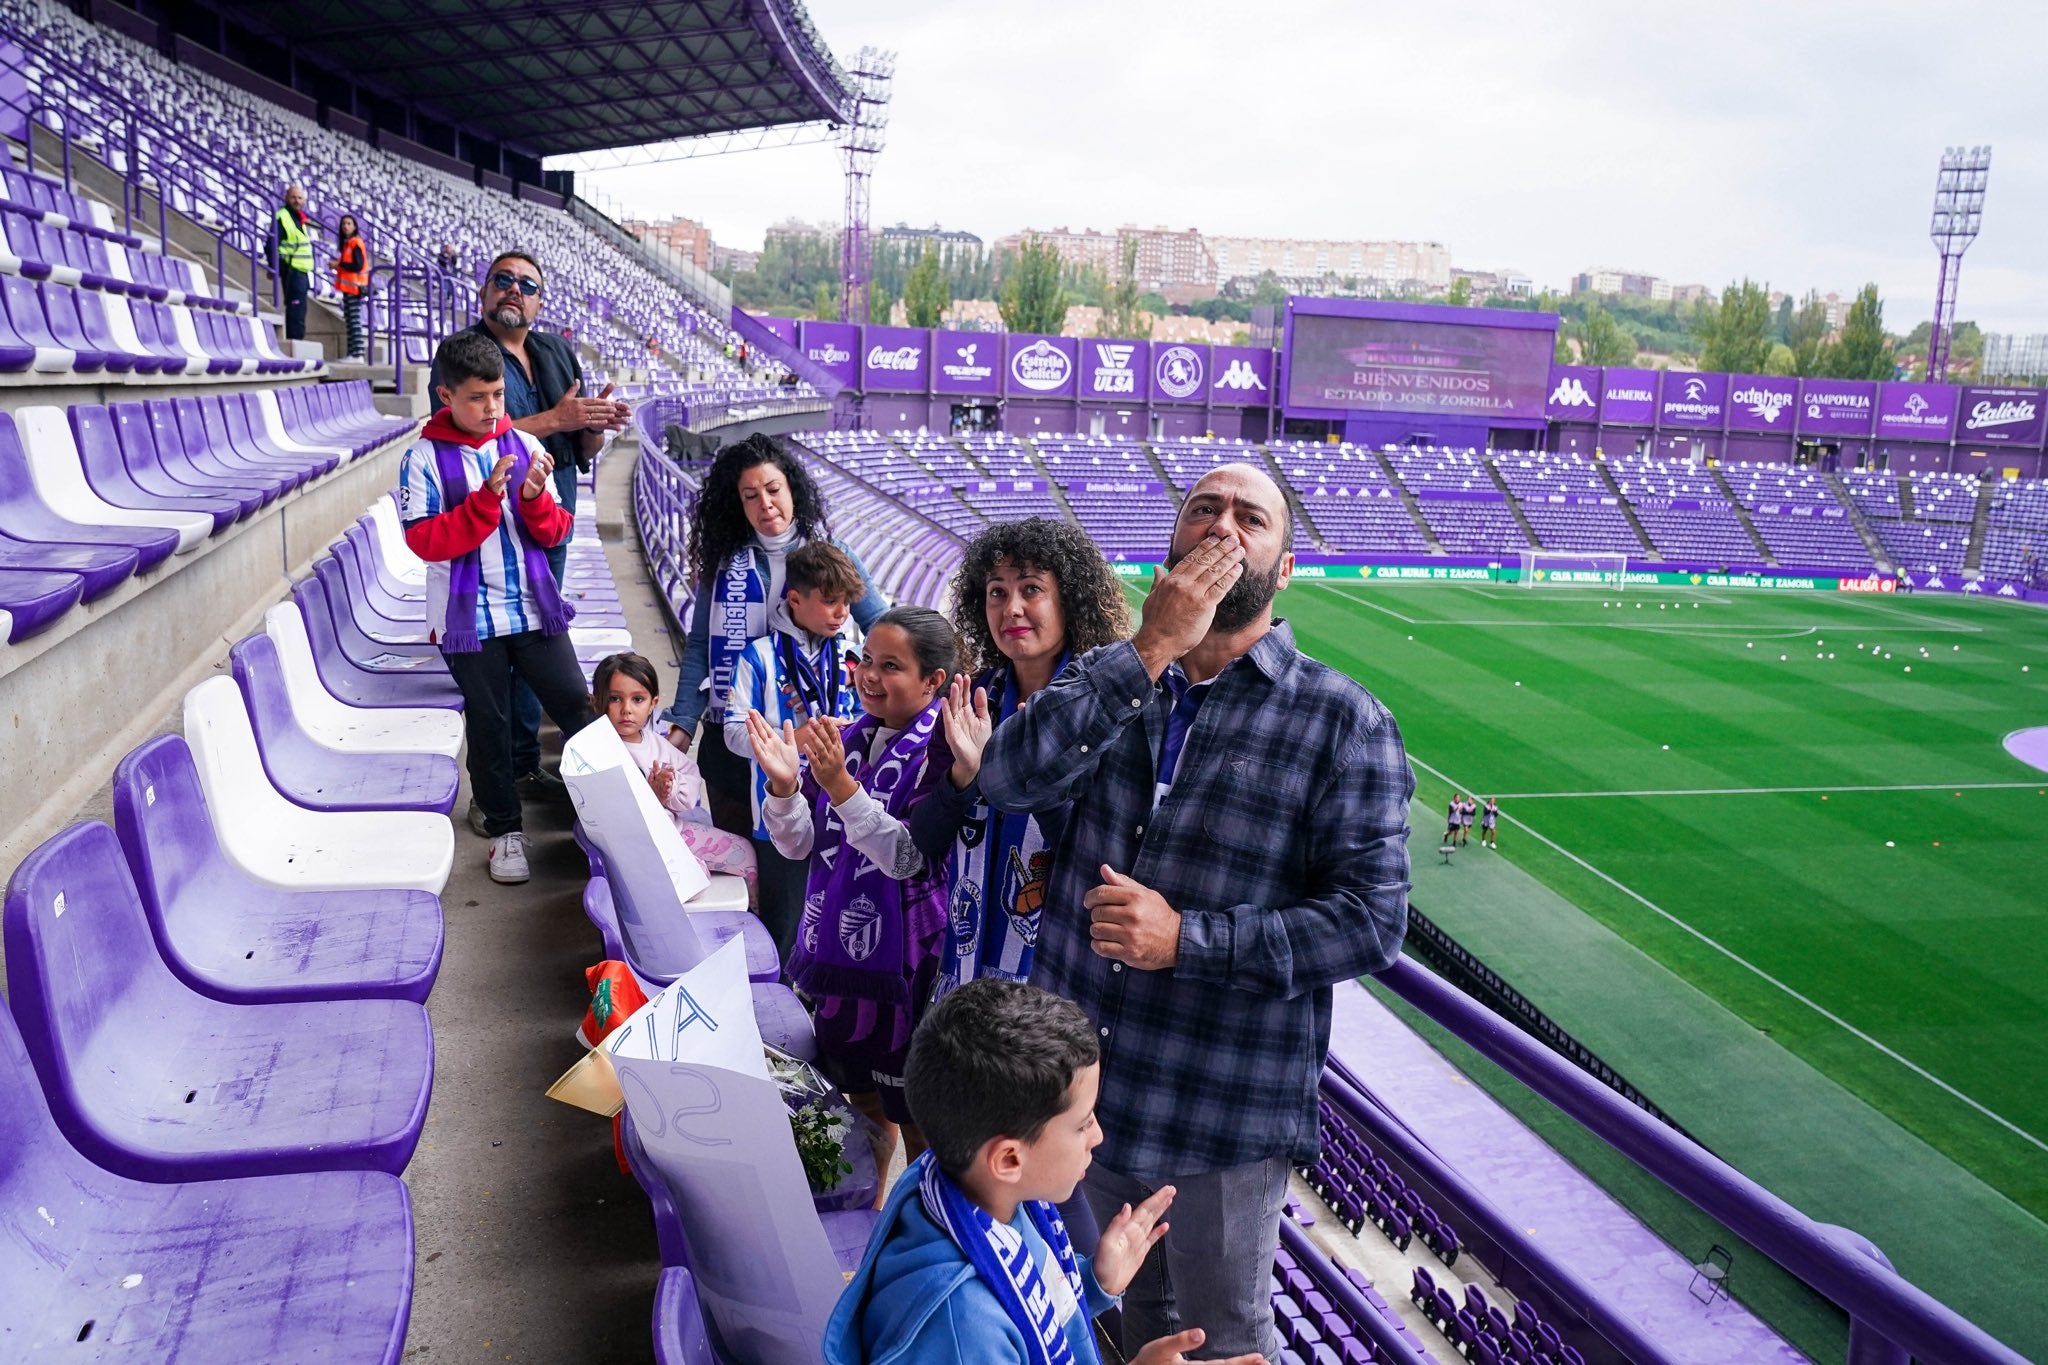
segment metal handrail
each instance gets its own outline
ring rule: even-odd
[[[1851,1320],[1851,1341],[1858,1360],[1899,1359],[1899,1352],[1942,1365],[2027,1365],[2022,1356],[1894,1271],[1878,1256],[1839,1229],[1818,1223],[1688,1139],[1664,1125],[1511,1024],[1405,956],[1375,978],[1534,1092],[1846,1312]]]

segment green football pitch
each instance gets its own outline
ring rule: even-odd
[[[1305,650],[1365,683],[1398,718],[1419,783],[1413,813],[1414,903],[1579,1036],[1708,1145],[1800,1207],[1873,1234],[1905,1272],[2017,1344],[2048,1341],[2035,1274],[2048,1249],[2048,979],[2048,779],[2002,747],[2009,733],[2048,724],[2048,614],[1985,599],[1666,588],[1634,590],[1296,580],[1277,603]],[[1467,846],[1446,868],[1436,852],[1453,790],[1501,800],[1500,853]],[[2030,1263],[2032,1309],[2015,1321],[1975,1292],[1989,1245]]]

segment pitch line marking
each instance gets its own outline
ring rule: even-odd
[[[2013,790],[2043,787],[2044,781],[2021,781],[2017,782],[1971,782],[1871,785],[1800,786],[1715,789],[1658,789],[1513,793],[1496,795],[1497,800],[1569,799],[1574,798],[1631,798],[1844,793],[1883,793],[1952,790]]]
[[[2011,1121],[1744,957],[1518,819],[1502,810],[1500,818],[1566,858],[1781,992],[2036,1148],[2048,1153],[2048,1143]],[[1410,762],[1444,782],[1465,791],[1440,770],[1409,753]]]

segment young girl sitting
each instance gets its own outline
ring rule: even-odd
[[[786,720],[778,734],[756,710],[747,717],[752,753],[769,781],[763,813],[776,847],[786,858],[810,858],[805,907],[787,967],[790,980],[812,1003],[821,1063],[855,1103],[879,1122],[901,1125],[912,1157],[924,1148],[903,1098],[903,1063],[919,1010],[931,994],[946,917],[947,887],[943,859],[919,850],[908,827],[911,813],[945,777],[952,758],[940,733],[940,712],[959,645],[946,618],[924,607],[896,607],[875,619],[854,676],[864,715],[843,732],[831,717],[813,718],[799,730]]]
[[[618,653],[601,660],[594,675],[594,699],[649,782],[657,798],[668,811],[685,843],[709,871],[736,874],[745,880],[751,906],[757,898],[757,860],[749,840],[713,827],[696,764],[651,726],[658,702],[658,676],[651,662],[636,653]]]

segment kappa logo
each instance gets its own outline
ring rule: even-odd
[[[1036,392],[1050,392],[1065,387],[1072,378],[1072,360],[1065,350],[1043,337],[1014,352],[1010,362],[1011,379],[1020,387]]]
[[[1094,343],[1096,366],[1089,390],[1096,394],[1135,394],[1137,376],[1131,365],[1137,348],[1134,343]]]
[[[1180,399],[1190,397],[1200,390],[1204,378],[1201,357],[1191,347],[1176,345],[1162,350],[1155,363],[1155,380],[1160,391],[1169,398]]]
[[[1577,377],[1564,376],[1549,396],[1549,404],[1559,407],[1595,407],[1595,400]]]
[[[1267,392],[1267,385],[1260,378],[1252,363],[1244,358],[1233,359],[1216,381],[1214,387],[1219,390]]]

